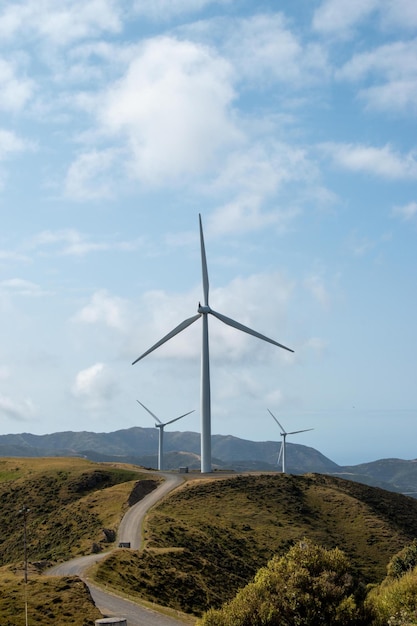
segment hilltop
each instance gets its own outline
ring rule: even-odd
[[[326,548],[338,547],[346,553],[364,583],[378,583],[384,578],[389,559],[417,536],[417,501],[409,497],[335,477],[315,474],[301,476],[276,474],[191,479],[152,511],[146,526],[145,549],[142,554],[123,550],[116,551],[98,567],[97,575],[100,581],[179,610],[198,614],[212,606],[218,606],[235,595],[274,554],[282,555],[296,542],[306,537]]]

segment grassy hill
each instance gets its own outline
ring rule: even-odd
[[[279,473],[227,475],[220,473],[205,476],[195,473],[184,475],[186,482],[151,511],[145,529],[145,549],[142,553],[117,548],[95,567],[98,581],[120,588],[124,593],[197,615],[211,606],[218,606],[235,595],[274,554],[282,555],[296,542],[305,537],[327,548],[339,547],[346,553],[365,583],[381,581],[386,574],[386,566],[391,557],[417,537],[417,500],[370,486],[323,474],[285,475]],[[40,572],[47,564],[115,545],[107,543],[103,529],[116,531],[123,514],[130,504],[138,482],[159,480],[158,475],[147,473],[134,466],[91,462],[84,458],[0,458],[0,614],[7,616],[9,625],[21,623],[21,615],[8,619],[13,603],[21,607],[23,588],[23,521],[20,509],[28,506],[27,533],[29,568],[29,589],[33,614],[43,606],[49,608],[42,617],[44,626],[56,623],[56,618],[64,613],[68,622],[77,626],[77,605],[86,605],[84,626],[94,623],[95,612],[87,589],[71,577],[62,581],[43,577]]]
[[[149,475],[141,473],[138,468],[105,464],[98,464],[78,458],[10,458],[0,460],[0,613],[3,624],[17,626],[24,623],[25,594],[27,594],[30,623],[41,623],[45,626],[71,624],[75,626],[92,626],[101,615],[94,605],[87,587],[77,577],[53,578],[42,576],[42,570],[49,564],[79,555],[91,553],[93,549],[112,547],[107,541],[103,529],[116,530],[138,482],[149,481]],[[23,516],[18,512],[24,507],[31,509],[27,514],[27,546],[29,579],[27,587],[23,584],[24,562],[23,540],[24,530]]]
[[[293,543],[305,536],[327,548],[339,547],[347,554],[365,583],[382,581],[389,559],[417,536],[417,501],[408,497],[334,477],[322,475],[297,476],[274,474],[270,475],[243,475],[225,478],[192,480],[151,511],[146,528],[146,548],[143,554],[119,549],[98,566],[97,575],[100,581],[182,611],[198,614],[233,597],[274,554],[284,554]]]

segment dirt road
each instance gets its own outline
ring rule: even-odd
[[[189,623],[178,618],[167,615],[121,598],[115,593],[108,589],[105,590],[94,585],[86,576],[87,569],[95,563],[107,557],[109,552],[104,553],[87,555],[58,565],[47,571],[48,576],[78,575],[87,584],[96,605],[104,616],[126,617],[128,626],[176,626],[180,624]],[[143,521],[146,514],[151,507],[182,482],[182,477],[177,474],[163,473],[164,482],[160,486],[128,510],[120,525],[116,542],[130,543],[132,549],[139,549],[141,545],[142,529]]]

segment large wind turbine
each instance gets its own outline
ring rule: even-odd
[[[211,461],[211,415],[210,382],[209,347],[208,324],[208,314],[212,315],[224,323],[232,327],[289,351],[293,353],[291,349],[213,310],[209,305],[209,282],[201,216],[199,214],[200,239],[202,270],[204,305],[198,304],[198,313],[192,317],[186,319],[135,360],[132,364],[136,363],[160,346],[185,329],[201,317],[202,321],[202,342],[201,365],[201,473],[208,473],[212,472]]]
[[[163,470],[163,445],[164,427],[180,419],[193,412],[194,410],[168,421],[164,423],[141,402],[138,399],[137,401],[156,421],[155,425],[159,430],[158,458],[158,470]]]
[[[286,473],[286,439],[287,435],[291,435],[309,431],[313,430],[313,428],[289,432],[286,432],[285,430],[276,417],[272,413],[269,409],[267,409],[270,414],[281,429],[281,433],[282,439],[280,450],[277,463],[281,460],[282,464],[282,473]]]

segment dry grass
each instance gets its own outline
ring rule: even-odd
[[[244,475],[227,478],[192,480],[151,511],[146,526],[146,550],[142,553],[115,551],[98,569],[98,579],[137,595],[197,615],[211,606],[218,606],[235,595],[274,554],[283,554],[298,540],[306,537],[327,548],[339,547],[347,554],[365,582],[379,582],[384,577],[389,559],[417,535],[417,500],[335,478],[317,475],[297,476],[275,474],[254,476]]]
[[[2,626],[20,626],[25,623],[26,603],[27,602],[28,624],[42,624],[42,626],[63,626],[67,625],[78,626],[94,626],[95,620],[102,617],[92,600],[88,589],[80,579],[75,577],[50,578],[39,576],[30,577],[26,586],[20,573],[15,573],[9,568],[0,568],[0,612]]]

